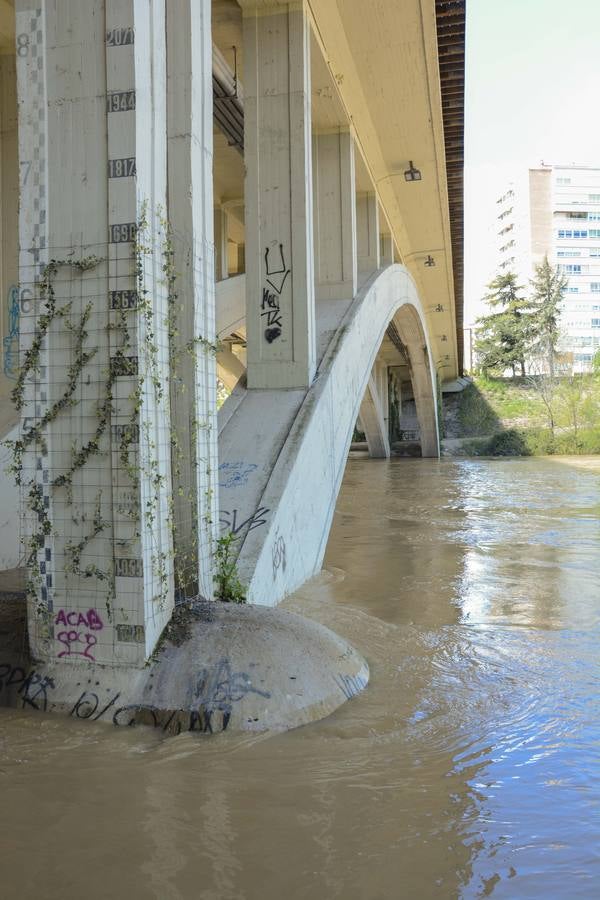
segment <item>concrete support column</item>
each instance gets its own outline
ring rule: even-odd
[[[29,631],[34,656],[62,661],[141,665],[151,652],[170,615],[173,603],[173,569],[168,488],[171,479],[168,368],[168,289],[162,272],[165,261],[166,157],[165,0],[110,0],[72,4],[71,0],[18,0],[16,29],[23,52],[17,53],[21,192],[20,237],[20,277],[22,297],[21,362],[22,466],[21,474],[25,535],[29,565]]]
[[[357,228],[358,256],[358,271],[363,277],[371,274],[380,267],[380,249],[379,216],[377,196],[374,192],[358,194],[356,198]]]
[[[216,281],[221,281],[229,276],[228,226],[228,214],[226,210],[219,206],[214,207],[214,231],[215,253],[215,277]]]
[[[390,458],[390,448],[387,421],[387,384],[383,385],[381,369],[388,369],[375,362],[360,408],[360,418],[366,438],[370,456],[374,458]]]
[[[392,264],[394,261],[394,254],[393,241],[391,233],[382,233],[380,236],[380,263],[382,266]]]
[[[1,355],[0,378],[0,437],[4,435],[6,428],[14,417],[14,411],[8,397],[18,374],[19,350],[20,293],[18,283],[18,229],[14,226],[18,220],[19,198],[18,190],[19,180],[17,133],[17,96],[15,55],[0,55],[0,158],[1,162],[0,199],[0,344]]]
[[[337,133],[314,135],[313,142],[314,249],[315,255],[316,299],[353,299],[357,289],[357,247],[356,224],[354,141],[348,130]]]
[[[269,8],[243,2],[244,57],[246,252],[247,331],[248,341],[248,387],[253,388],[296,388],[310,386],[315,370],[315,331],[312,210],[310,52],[310,28],[303,2]]]
[[[212,176],[213,146],[211,0],[170,0],[167,4],[168,142],[168,212],[173,235],[173,272],[177,273],[175,307],[177,319],[171,331],[171,398],[173,422],[172,456],[176,586],[181,596],[213,596],[213,549],[218,521],[218,473],[216,412],[215,307]],[[218,208],[214,212],[218,238],[216,257],[223,277],[227,275],[227,214]]]
[[[222,349],[218,351],[217,358],[217,363],[219,372],[219,376],[226,387],[230,392],[234,389],[240,378],[246,373],[246,369],[241,360],[233,353],[231,349],[226,346]]]

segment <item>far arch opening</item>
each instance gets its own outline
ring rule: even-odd
[[[351,450],[367,452],[372,458],[387,458],[391,456],[420,457],[437,457],[439,453],[438,422],[436,392],[424,331],[417,310],[410,304],[402,304],[395,313],[388,325],[374,362],[361,404],[355,428]]]

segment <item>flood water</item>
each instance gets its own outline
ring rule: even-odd
[[[434,898],[595,898],[600,896],[600,472],[549,460],[444,461],[350,459],[322,573],[286,602],[287,607],[315,618],[345,635],[369,660],[372,678],[369,688],[322,722],[273,737],[185,734],[160,741],[153,730],[119,729],[40,714],[0,709],[0,895],[4,898],[141,898],[217,900],[384,900]]]

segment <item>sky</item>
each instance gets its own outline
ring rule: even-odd
[[[600,0],[467,0],[465,123],[465,326],[486,310],[481,301],[487,283],[495,274],[495,202],[512,179],[524,178],[529,167],[545,163],[574,163],[600,166]]]

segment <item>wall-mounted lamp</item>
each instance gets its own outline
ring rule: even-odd
[[[421,171],[414,166],[412,160],[410,160],[408,169],[404,171],[405,180],[409,182],[418,181],[422,179]]]
[[[441,342],[447,342],[448,339],[446,334],[442,334],[440,337]]]
[[[434,308],[434,311],[439,312],[444,312],[444,308],[442,304],[438,303]]]
[[[425,260],[424,265],[428,267],[432,267],[436,265],[435,260],[429,253]]]

